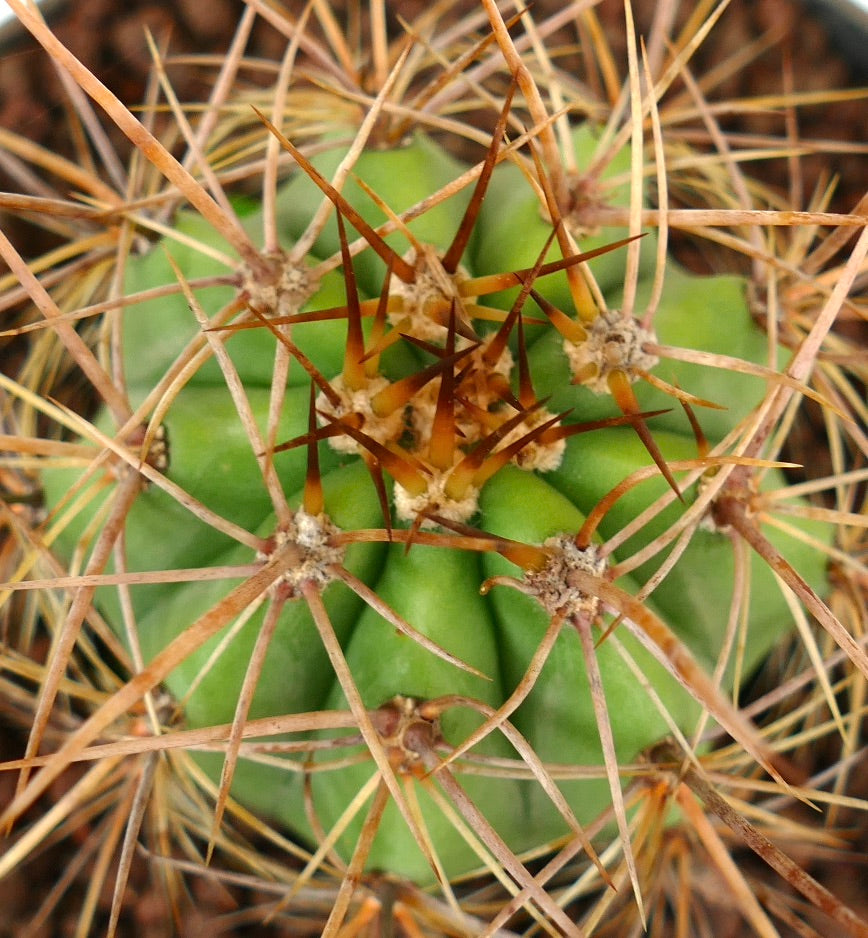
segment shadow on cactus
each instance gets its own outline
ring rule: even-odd
[[[14,819],[119,717],[161,685],[186,729],[218,728],[189,747],[217,788],[211,844],[235,802],[286,829],[310,850],[295,889],[328,864],[345,874],[329,926],[336,930],[348,914],[352,884],[367,871],[391,874],[428,887],[488,869],[553,927],[580,934],[529,858],[551,853],[550,871],[584,851],[608,886],[629,884],[641,908],[642,888],[632,846],[643,804],[658,797],[650,748],[671,737],[666,758],[698,766],[713,720],[784,787],[798,774],[733,704],[745,680],[793,624],[793,593],[825,624],[833,618],[821,602],[831,533],[793,496],[788,528],[764,523],[787,493],[787,465],[764,456],[777,395],[807,390],[749,315],[741,278],[691,276],[630,227],[575,250],[574,224],[544,130],[516,131],[510,103],[523,78],[516,69],[486,154],[476,166],[462,164],[422,127],[400,144],[382,148],[370,139],[384,102],[378,96],[349,147],[327,138],[308,156],[262,114],[262,122],[296,165],[291,177],[259,205],[212,197],[187,179],[198,213],[180,210],[162,238],[125,262],[124,300],[104,316],[109,366],[68,336],[68,348],[106,402],[92,422],[55,408],[52,413],[79,436],[50,450],[68,464],[42,470],[48,517],[39,534],[63,557],[76,586],[63,641],[72,643],[86,619],[101,615],[127,644],[137,672],[31,777],[28,767],[4,820]],[[28,757],[34,757],[61,681],[57,670],[45,681]],[[589,163],[596,131],[587,124],[572,130],[570,163]],[[644,194],[628,185],[609,194],[612,204],[640,207]],[[667,795],[655,803],[658,821],[689,802]],[[619,848],[601,860],[591,843],[604,831]],[[830,632],[857,662],[864,654],[831,623]]]

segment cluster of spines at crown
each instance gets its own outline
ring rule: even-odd
[[[261,114],[262,120],[335,208],[346,289],[346,305],[329,311],[268,318],[252,306],[256,326],[269,329],[309,374],[311,386],[308,432],[275,447],[275,452],[306,445],[309,459],[302,510],[315,517],[325,510],[316,449],[322,440],[341,453],[358,455],[368,467],[390,537],[397,535],[396,526],[410,530],[399,537],[409,542],[425,528],[450,529],[456,535],[479,533],[468,525],[476,513],[483,484],[507,464],[542,473],[559,466],[567,437],[605,427],[632,424],[669,485],[679,490],[645,421],[660,412],[642,412],[632,388],[649,357],[635,351],[645,334],[633,318],[604,329],[633,333],[618,344],[623,354],[591,360],[581,352],[604,317],[589,301],[579,264],[622,247],[635,238],[626,238],[585,253],[571,252],[560,213],[533,140],[527,142],[547,201],[543,211],[551,219],[551,232],[533,267],[469,276],[461,266],[490,181],[505,148],[504,139],[515,83],[505,100],[466,209],[450,244],[443,252],[419,241],[402,225],[412,247],[400,255],[308,159]],[[582,362],[573,369],[573,381],[610,393],[622,412],[619,416],[584,422],[569,420],[570,412],[553,413],[535,391],[525,340],[530,331],[549,328],[559,332],[567,359]],[[322,374],[282,327],[330,315],[347,321],[343,369],[336,377]],[[347,221],[388,268],[379,297],[367,301],[359,298],[347,233]],[[409,343],[431,363],[395,381],[381,371],[381,358],[394,343]],[[544,297],[545,277],[564,270],[580,298],[577,313],[557,308]],[[509,545],[497,538],[499,551],[528,569],[545,564],[544,554],[526,545]],[[510,288],[518,292],[508,311],[486,305],[484,297]],[[545,259],[556,242],[562,250],[560,260]],[[395,482],[391,500],[383,473]]]

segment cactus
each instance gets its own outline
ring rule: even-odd
[[[295,890],[328,864],[345,870],[325,931],[338,934],[359,878],[384,874],[427,889],[486,869],[524,895],[519,903],[567,935],[584,933],[552,890],[529,873],[529,857],[548,849],[555,865],[583,852],[600,883],[627,885],[643,909],[644,839],[696,807],[682,786],[663,793],[654,781],[662,766],[684,761],[699,791],[711,719],[785,792],[801,780],[775,739],[763,736],[736,706],[744,681],[809,610],[865,674],[865,654],[822,600],[834,529],[799,493],[790,496],[777,434],[788,397],[823,397],[806,383],[807,342],[793,356],[751,317],[745,277],[692,275],[666,256],[666,232],[640,239],[643,97],[632,57],[633,140],[609,153],[610,190],[588,204],[599,217],[619,218],[585,241],[565,167],[594,164],[602,128],[577,124],[558,150],[539,92],[496,10],[487,10],[508,84],[476,164],[454,156],[431,128],[389,124],[388,93],[401,76],[400,61],[370,105],[315,133],[293,132],[278,116],[306,87],[277,90],[273,112],[253,111],[267,154],[260,199],[225,193],[213,171],[203,185],[82,76],[75,76],[192,204],[159,226],[124,208],[115,279],[94,353],[50,306],[58,335],[101,399],[94,415],[79,416],[45,403],[40,408],[73,434],[34,451],[51,454],[39,473],[47,515],[39,536],[70,572],[71,602],[53,652],[58,662],[94,628],[131,670],[34,776],[27,765],[4,820],[18,818],[56,776],[144,702],[162,745],[188,747],[185,784],[214,792],[208,855],[223,839],[225,818],[255,816],[294,838],[304,863]],[[28,752],[31,764],[60,689],[63,667],[46,671]],[[273,185],[280,152],[293,161],[285,183]],[[606,835],[620,846],[614,862],[594,847]],[[774,524],[774,509],[785,499],[790,523]],[[832,911],[848,927],[853,913],[837,902]],[[150,225],[160,236],[132,243]]]

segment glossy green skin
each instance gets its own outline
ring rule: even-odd
[[[404,212],[456,178],[465,168],[428,137],[417,135],[405,146],[392,150],[364,151],[354,166],[352,175],[362,179],[397,213]],[[306,175],[299,174],[285,185],[277,198],[281,231],[290,242],[302,235],[322,200],[322,193]],[[434,207],[409,223],[409,230],[422,242],[445,247],[452,239],[470,195],[469,189],[465,189],[449,200]],[[354,267],[360,290],[370,297],[379,295],[386,272],[385,264],[373,251],[367,250],[355,258]],[[342,194],[363,216],[370,225],[376,227],[387,221],[387,216],[351,177],[342,188]],[[337,224],[333,214],[313,247],[313,254],[326,258],[340,250]],[[312,161],[322,175],[330,180],[344,155],[344,149],[325,152]],[[400,254],[410,247],[404,235],[395,233],[385,239]],[[346,225],[351,241],[354,235],[351,225]]]
[[[148,389],[163,376],[190,340],[201,336],[201,331],[183,293],[176,292],[170,295],[139,303],[129,309],[124,319],[125,375],[128,386],[133,389]],[[146,255],[130,259],[127,266],[125,286],[129,294],[176,282],[170,257],[191,283],[201,278],[227,277],[227,270],[220,261],[180,241],[158,244]],[[271,387],[276,341],[264,328],[238,331],[227,341],[226,346],[245,386]],[[293,331],[293,341],[307,354],[317,354],[323,367],[338,372],[343,362],[342,344],[345,334],[344,323],[326,321],[299,325]],[[190,212],[181,212],[175,220],[175,230],[231,257],[234,253],[225,242],[215,236],[211,228],[201,217]],[[332,272],[323,277],[306,310],[325,309],[345,303],[344,279],[339,272]],[[235,287],[217,285],[195,290],[196,296],[204,311],[211,316],[234,298]],[[225,386],[217,361],[210,358],[192,377],[190,384]],[[245,219],[250,234],[255,237],[255,227],[261,216],[253,215]],[[291,383],[307,383],[301,368],[293,370]]]
[[[374,709],[398,693],[425,699],[461,693],[496,707],[515,689],[546,628],[547,616],[534,600],[500,585],[483,598],[478,587],[490,575],[520,572],[501,557],[425,547],[354,545],[345,564],[415,627],[490,677],[488,682],[446,664],[401,635],[341,583],[327,587],[324,599],[364,702]],[[650,458],[630,427],[573,436],[560,469],[543,476],[508,467],[485,484],[474,526],[528,543],[539,543],[555,533],[575,532],[601,496]],[[213,363],[179,394],[166,419],[172,442],[170,477],[215,510],[263,536],[274,530],[271,505]],[[578,635],[566,627],[530,696],[512,720],[544,760],[597,766],[602,758]],[[727,619],[732,579],[732,547],[722,534],[700,532],[650,603],[709,670],[715,664]],[[765,340],[747,317],[740,284],[732,278],[702,280],[672,269],[658,319],[660,340],[765,361]],[[306,605],[287,604],[257,689],[251,716],[347,707]],[[141,570],[251,562],[251,553],[209,530],[152,488],[140,497],[125,530],[131,569]],[[566,826],[537,784],[458,773],[458,779],[513,850],[527,849],[566,832]],[[145,393],[196,330],[184,302],[146,316],[136,307],[127,312],[128,371],[133,398]],[[628,761],[668,732],[664,721],[609,642],[598,650],[619,758]],[[133,596],[145,658],[152,657],[235,584],[224,582],[134,588]],[[421,138],[403,151],[366,155],[356,170],[399,210],[454,176],[456,167],[429,141]],[[184,706],[189,725],[229,723],[262,615],[253,616]],[[303,806],[302,774],[241,761],[232,793],[246,804],[275,818],[304,839],[313,837]],[[372,484],[358,457],[339,457],[323,444],[320,449],[328,515],[345,530],[383,526]],[[759,400],[761,385],[728,373],[667,363],[661,371],[692,392],[727,403],[731,410],[700,412],[710,439],[717,440]],[[536,336],[528,332],[536,393],[553,396],[552,409],[572,407],[571,421],[618,413],[612,402],[570,385],[559,344],[548,331]],[[751,668],[790,625],[789,613],[764,563],[751,561],[752,603],[744,662]],[[388,805],[367,865],[430,883],[434,876],[393,804]],[[516,194],[507,208],[489,196],[466,266],[486,274],[515,266],[498,248],[498,228],[511,226],[513,210],[529,218],[531,197],[522,204]],[[320,823],[329,830],[374,769],[367,763],[312,775],[312,792]],[[690,731],[700,710],[688,694],[622,626],[617,634],[682,728]],[[230,341],[262,425],[275,339],[260,331]],[[441,810],[421,791],[425,821],[447,875],[459,875],[479,863]],[[696,447],[686,420],[679,409],[654,424],[655,438],[668,459],[695,457]],[[338,372],[343,352],[343,325],[308,331],[308,352],[328,378]],[[601,534],[611,536],[666,488],[657,478],[628,493],[605,517]],[[571,781],[561,786],[581,822],[593,819],[610,801],[605,782]],[[318,202],[303,181],[290,183],[281,195],[285,229],[293,238]],[[802,545],[775,537],[802,576],[818,590],[824,582],[823,559]],[[286,439],[305,432],[308,388],[302,383],[288,390],[282,433]],[[466,195],[428,221],[425,236],[442,248],[448,244],[463,212]],[[131,264],[130,283],[135,290],[172,279],[157,251]],[[304,483],[304,450],[278,456],[279,477],[294,506]],[[181,699],[208,659],[216,639],[177,668],[165,683]],[[480,722],[471,710],[455,709],[442,718],[445,738],[456,745]],[[677,503],[626,546],[631,552],[648,541],[683,509]],[[378,291],[382,265],[361,256],[357,268],[367,291]],[[342,303],[344,291],[330,278],[311,302],[313,309]],[[189,279],[214,271],[197,256],[182,257],[172,250]],[[70,483],[69,472],[46,475],[49,502],[55,502]],[[493,735],[476,751],[509,757],[515,753],[500,735]],[[349,857],[363,819],[357,816],[338,846]],[[117,604],[106,589],[98,600],[118,625]],[[396,194],[395,179],[413,179],[418,192]],[[657,392],[639,391],[643,406],[659,406]],[[336,248],[331,231],[316,246],[321,254]],[[222,758],[212,754],[201,759],[218,776]],[[660,561],[656,559],[636,573],[643,583]],[[623,579],[617,585],[634,592],[636,583]],[[185,217],[181,224],[201,230],[201,224]],[[363,210],[375,221],[379,212],[368,204]],[[148,342],[155,327],[160,341]]]
[[[500,165],[485,198],[497,210],[485,213],[475,231],[475,252],[479,271],[512,270],[533,267],[551,232],[551,228],[542,215],[537,199],[532,196],[519,168],[513,164]],[[630,153],[624,148],[609,162],[596,185],[610,207],[629,207]],[[590,260],[589,265],[600,288],[606,296],[619,289],[624,280],[626,255],[623,249]],[[572,136],[580,170],[591,162],[597,146],[597,133],[587,123],[574,128]],[[545,294],[549,301],[565,311],[571,309],[571,296],[565,272],[545,277]],[[617,228],[601,228],[578,238],[580,252],[589,252],[626,237],[627,231]],[[642,277],[653,274],[656,235],[652,232],[644,236],[640,267]],[[546,261],[553,261],[563,256],[555,240],[546,255]],[[497,296],[499,306],[511,301],[517,291],[509,291]]]

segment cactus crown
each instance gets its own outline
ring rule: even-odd
[[[71,762],[122,736],[143,738],[129,789],[154,776],[148,752],[162,749],[170,769],[160,791],[183,790],[212,820],[200,854],[228,848],[244,820],[274,839],[263,818],[289,830],[293,897],[339,873],[326,934],[364,926],[364,897],[379,896],[380,872],[398,878],[405,908],[436,882],[444,897],[435,907],[458,933],[493,933],[519,909],[565,934],[584,934],[554,874],[573,861],[609,896],[626,883],[642,920],[653,844],[664,841],[673,803],[694,820],[703,758],[736,776],[769,774],[789,797],[799,776],[775,738],[761,735],[736,705],[743,678],[792,626],[790,607],[803,603],[866,675],[865,654],[822,600],[832,527],[799,497],[790,499],[795,520],[780,533],[767,523],[788,489],[779,449],[789,398],[822,396],[808,385],[808,353],[798,352],[780,374],[781,349],[751,321],[743,278],[692,276],[667,257],[665,161],[657,106],[663,85],[643,93],[636,50],[630,55],[631,120],[602,130],[556,117],[559,84],[545,98],[497,9],[484,2],[490,33],[458,53],[434,83],[439,37],[400,49],[376,42],[369,67],[349,69],[350,52],[336,46],[338,68],[300,24],[283,21],[291,39],[269,106],[244,106],[246,133],[221,151],[248,191],[227,190],[218,169],[226,100],[214,100],[196,128],[174,113],[191,155],[183,163],[91,79],[16,0],[15,10],[171,183],[150,208],[93,185],[109,226],[89,268],[104,289],[97,304],[69,303],[98,328],[88,345],[22,262],[16,270],[100,401],[88,420],[16,386],[13,394],[65,429],[63,440],[22,431],[16,452],[38,454],[47,516],[35,520],[22,580],[44,562],[48,587],[71,590],[40,692],[19,789],[2,819],[17,820]],[[124,664],[123,676],[101,671],[99,702],[32,775],[71,661],[90,655],[93,634]],[[462,909],[450,880],[487,869],[512,893],[485,924]],[[451,114],[488,98],[459,90],[494,61],[503,77],[487,134]],[[657,231],[645,232],[643,117],[655,136]],[[733,767],[707,747],[723,731],[741,747]],[[476,146],[472,165],[443,147],[456,133]],[[247,163],[245,143],[253,138],[264,163]],[[599,855],[595,844],[614,832],[616,849]],[[553,857],[538,877],[530,871],[541,851]],[[129,825],[131,843],[145,824],[143,808]],[[316,4],[326,34],[334,37],[330,16]]]

